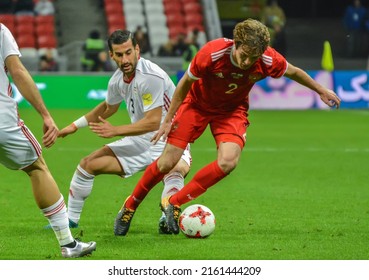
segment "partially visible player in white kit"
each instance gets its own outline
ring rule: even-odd
[[[60,131],[59,137],[64,137],[75,132],[80,128],[90,126],[91,130],[101,137],[108,138],[119,136],[124,137],[102,147],[81,160],[71,180],[68,203],[68,213],[70,221],[70,227],[78,227],[83,207],[86,199],[92,191],[95,176],[102,174],[114,174],[125,178],[145,169],[150,164],[160,156],[166,143],[161,141],[154,145],[150,141],[165,117],[171,101],[175,86],[168,74],[157,65],[141,57],[139,46],[130,31],[122,30],[116,30],[109,36],[108,43],[110,55],[118,67],[109,82],[106,100],[101,103],[89,112]],[[184,178],[190,170],[191,159],[189,147],[172,171],[163,179],[164,185],[162,198],[175,193],[184,186]],[[122,102],[125,102],[131,123],[118,126],[111,125],[106,119],[117,112]],[[122,208],[117,215],[114,230],[115,235],[123,235],[118,221],[130,220],[134,212]],[[159,220],[159,233],[166,234],[171,234],[167,226],[164,213]]]
[[[17,44],[13,36],[7,27],[0,23],[0,163],[9,169],[14,170],[21,170],[27,173],[30,178],[35,200],[38,206],[51,225],[60,244],[63,257],[80,257],[84,255],[89,254],[96,249],[96,242],[84,243],[73,239],[68,224],[68,218],[65,203],[56,183],[48,168],[46,163],[43,158],[41,145],[24,123],[19,117],[16,101],[12,98],[13,92],[8,76],[10,74],[21,95],[34,107],[43,119],[43,145],[48,148],[52,146],[57,138],[58,134],[58,129],[52,117],[48,111],[37,88],[32,78],[20,60],[21,55]],[[18,205],[20,212],[25,211],[22,207],[22,205]]]

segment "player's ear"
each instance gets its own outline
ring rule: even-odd
[[[235,49],[238,49],[240,47],[241,43],[240,41],[234,41]]]

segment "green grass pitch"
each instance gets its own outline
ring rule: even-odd
[[[369,258],[368,244],[369,234],[369,110],[308,110],[304,111],[250,111],[251,124],[247,132],[248,140],[238,166],[230,175],[193,202],[206,205],[214,212],[217,222],[215,232],[207,239],[190,239],[182,235],[163,236],[156,233],[160,211],[158,207],[162,186],[158,185],[151,191],[136,213],[127,236],[117,238],[113,233],[113,225],[116,214],[124,200],[131,192],[142,173],[125,180],[113,175],[97,175],[92,194],[86,202],[79,229],[72,229],[73,234],[85,241],[93,240],[97,242],[97,251],[85,259],[98,260],[325,260],[365,260]],[[0,191],[0,260],[49,260],[61,259],[59,247],[52,231],[42,229],[47,222],[34,202],[29,180],[23,172],[10,171],[0,165],[1,186]],[[51,149],[44,149],[44,156],[66,200],[67,199],[70,179],[80,159],[114,139],[101,139],[85,128],[64,139],[59,139]],[[216,158],[215,143],[207,130],[192,146],[193,165],[186,182],[203,166]],[[86,110],[51,110],[60,129],[87,112]],[[41,140],[41,120],[33,109],[22,109],[19,113],[37,137]],[[129,121],[123,108],[111,121],[115,124]]]

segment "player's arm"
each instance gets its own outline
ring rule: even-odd
[[[43,131],[44,133],[42,142],[46,148],[50,147],[54,144],[58,134],[58,129],[51,115],[47,109],[37,87],[28,71],[21,62],[17,55],[9,55],[5,60],[5,64],[12,78],[14,83],[17,87],[19,91],[22,95],[36,110],[40,114],[43,119]]]
[[[119,136],[130,136],[139,135],[157,130],[159,128],[162,115],[162,108],[161,106],[148,111],[144,115],[144,117],[137,122],[125,125],[115,126],[111,125],[108,121],[100,117],[99,119],[100,123],[94,122],[90,122],[90,127],[92,131],[101,137],[108,138]]]
[[[59,133],[59,137],[64,137],[70,134],[72,134],[76,132],[79,128],[82,128],[88,126],[90,122],[97,122],[99,121],[99,117],[106,119],[113,115],[118,110],[121,103],[116,104],[112,105],[107,104],[105,100],[99,104],[93,109],[92,110],[69,125],[63,128]]]
[[[97,122],[99,119],[99,117],[106,119],[108,118],[117,112],[121,103],[116,104],[112,105],[109,104],[105,101],[103,101],[93,109],[85,115],[85,117],[88,123],[93,122]]]
[[[331,107],[335,107],[338,109],[340,105],[340,98],[331,90],[324,87],[313,79],[303,70],[291,64],[288,64],[288,67],[284,75],[285,76],[309,88],[319,94],[320,97],[322,101],[326,104]]]
[[[170,107],[164,121],[165,122],[171,123],[172,120],[178,109],[187,95],[192,85],[192,84],[195,80],[189,77],[188,73],[186,71],[181,79],[178,84],[173,95]]]
[[[171,128],[171,123],[173,118],[183,101],[187,95],[192,85],[195,80],[190,77],[186,71],[185,73],[179,82],[174,92],[170,106],[166,116],[158,131],[154,136],[152,139],[152,141],[154,144],[158,142],[162,136],[164,141],[165,140]]]

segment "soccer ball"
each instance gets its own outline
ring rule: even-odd
[[[215,228],[215,217],[211,210],[207,207],[203,205],[197,204],[189,206],[184,210],[180,216],[179,221],[179,226],[181,230],[187,237],[194,238],[203,238],[207,237],[212,234]]]

